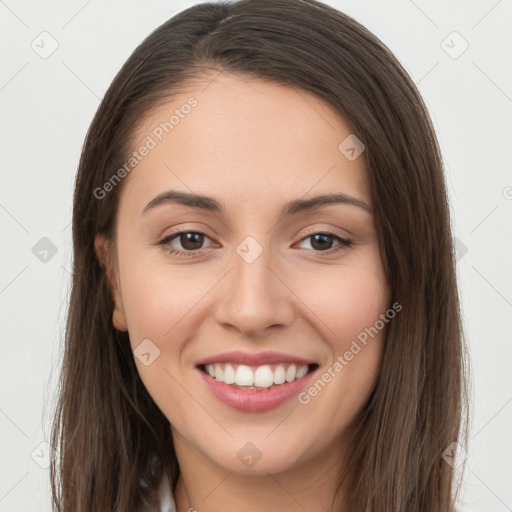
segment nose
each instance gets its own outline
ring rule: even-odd
[[[294,313],[293,294],[279,266],[268,250],[264,250],[254,261],[247,260],[235,253],[232,260],[232,268],[224,280],[224,284],[219,290],[219,296],[215,313],[216,321],[225,328],[235,329],[249,337],[264,337],[266,330],[270,327],[285,327],[292,322]]]

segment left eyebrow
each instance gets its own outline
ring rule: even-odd
[[[189,207],[222,214],[224,210],[219,202],[212,197],[174,190],[169,190],[160,194],[151,200],[143,210],[143,214],[159,206],[171,203],[178,203]],[[320,195],[307,199],[297,199],[285,204],[281,211],[281,216],[287,216],[317,209],[330,204],[338,203],[352,205],[371,213],[372,209],[362,200],[340,193],[335,194]]]

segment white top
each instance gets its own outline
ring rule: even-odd
[[[176,507],[175,503],[170,486],[170,484],[166,478],[163,478],[159,489],[160,505],[160,512],[176,512]]]
[[[164,478],[160,488],[159,492],[161,507],[159,512],[176,512],[176,507],[175,503],[170,486],[169,482]],[[455,507],[455,512],[464,512],[462,508],[456,502]]]

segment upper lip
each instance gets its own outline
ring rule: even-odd
[[[258,366],[283,362],[288,363],[295,363],[300,365],[313,364],[314,362],[293,355],[270,351],[255,353],[251,353],[239,351],[231,351],[218,354],[202,359],[196,363],[196,366],[225,362],[237,364],[244,364],[250,366]]]

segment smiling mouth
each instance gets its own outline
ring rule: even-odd
[[[318,368],[318,364],[315,363],[309,364],[282,363],[253,366],[224,362],[226,363],[204,364],[199,365],[198,368],[207,375],[214,380],[234,387],[249,390],[259,390],[270,389],[299,380]]]

